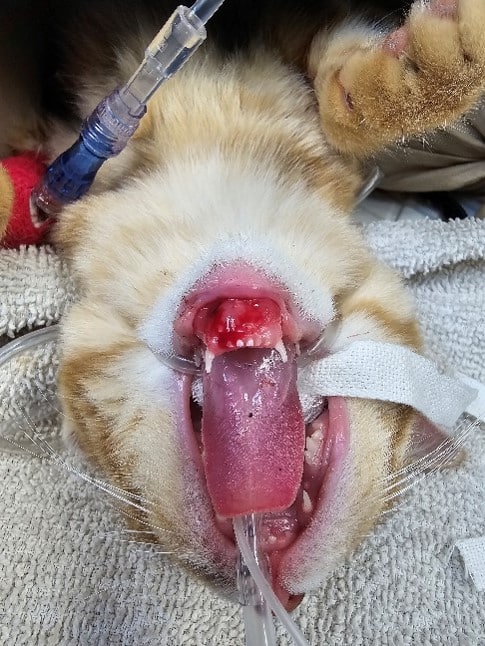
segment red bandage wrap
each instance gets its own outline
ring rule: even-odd
[[[1,160],[0,164],[4,171],[0,173],[0,206],[6,216],[7,222],[5,231],[0,240],[0,247],[15,248],[24,245],[38,244],[42,241],[52,222],[48,221],[36,226],[32,217],[30,203],[30,197],[32,190],[39,182],[46,170],[45,164],[34,153],[23,153],[23,154]]]

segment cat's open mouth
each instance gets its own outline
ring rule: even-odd
[[[348,432],[345,403],[342,398],[334,397],[322,400],[322,408],[316,419],[305,425],[305,444],[302,475],[295,499],[287,508],[279,511],[270,511],[265,513],[260,538],[260,546],[268,558],[273,579],[272,584],[275,591],[287,610],[293,610],[300,602],[304,595],[291,595],[280,581],[280,564],[286,553],[297,543],[298,539],[312,522],[317,509],[321,511],[323,506],[332,496],[332,485],[335,481],[335,472],[339,469],[342,459],[341,443],[335,441],[337,437],[341,440]],[[191,402],[193,426],[201,454],[204,461],[204,449],[200,430],[203,410],[192,398]],[[235,543],[232,518],[215,513],[214,520],[217,529],[226,537]],[[268,478],[272,478],[273,472],[270,464],[265,472]],[[333,479],[326,478],[332,471]],[[275,492],[271,486],[267,492]]]
[[[263,514],[261,546],[269,558],[273,587],[287,609],[294,608],[303,597],[290,594],[285,583],[285,560],[297,552],[299,538],[326,514],[326,507],[331,500],[348,444],[348,426],[345,402],[341,397],[323,398],[310,419],[301,403],[297,385],[297,361],[300,343],[311,341],[315,330],[293,317],[282,299],[272,298],[265,292],[247,297],[213,298],[184,317],[178,327],[203,362],[203,376],[184,388],[189,401],[192,435],[196,440],[204,483],[213,511],[213,523],[217,532],[234,544],[232,518],[251,513]]]

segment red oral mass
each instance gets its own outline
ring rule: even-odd
[[[264,348],[275,347],[282,337],[281,311],[276,302],[269,298],[250,298],[246,299],[230,298],[202,308],[198,312],[194,321],[194,332],[203,342],[209,351],[216,356],[233,349],[244,347],[255,347]]]

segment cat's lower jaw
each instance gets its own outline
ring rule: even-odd
[[[346,403],[343,398],[331,397],[326,400],[319,416],[305,427],[305,448],[302,469],[302,475],[295,501],[286,509],[263,514],[261,547],[269,560],[273,589],[288,610],[295,608],[304,596],[292,593],[292,583],[286,572],[286,562],[297,563],[299,559],[300,540],[304,535],[319,531],[323,523],[330,523],[336,503],[335,495],[349,447],[349,423]],[[211,553],[212,561],[217,562],[221,560],[235,562],[236,548],[231,518],[219,516],[214,510],[207,487],[202,443],[199,430],[200,420],[187,400],[191,394],[190,376],[180,378],[185,385],[179,391],[184,401],[183,406],[185,413],[179,417],[184,423],[184,453],[191,458],[186,463],[185,481],[188,485],[186,494],[192,514],[187,515],[187,522],[192,531],[203,538],[205,546]],[[194,504],[200,506],[194,516]],[[205,518],[202,530],[201,518]],[[242,489],[246,483],[240,482]]]

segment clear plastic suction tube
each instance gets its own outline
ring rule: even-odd
[[[120,91],[120,96],[130,110],[131,115],[137,116],[151,97],[164,81],[173,76],[193,54],[206,38],[206,30],[204,24],[193,10],[183,6],[179,6],[164,26],[158,33],[147,48],[144,60],[126,84]]]
[[[262,519],[256,515],[250,515],[232,519],[236,538],[242,560],[238,560],[238,586],[244,608],[244,618],[246,630],[246,640],[247,646],[268,646],[276,644],[270,609],[283,624],[297,646],[309,646],[302,634],[282,605],[274,593],[265,575],[261,569],[261,565],[267,569],[268,565],[260,550],[259,541],[260,526]],[[241,568],[242,564],[248,569],[249,575]],[[252,601],[253,610],[247,610]]]
[[[271,646],[276,645],[274,627],[270,609],[259,589],[240,551],[237,558],[237,582],[241,603],[243,607],[243,616],[246,633],[246,646]],[[242,530],[247,545],[265,576],[268,576],[268,566],[266,558],[260,551],[258,542],[260,518],[253,515],[236,520],[243,523]]]
[[[196,0],[193,6],[192,4],[191,10],[200,20],[205,25],[223,3],[224,0]]]

